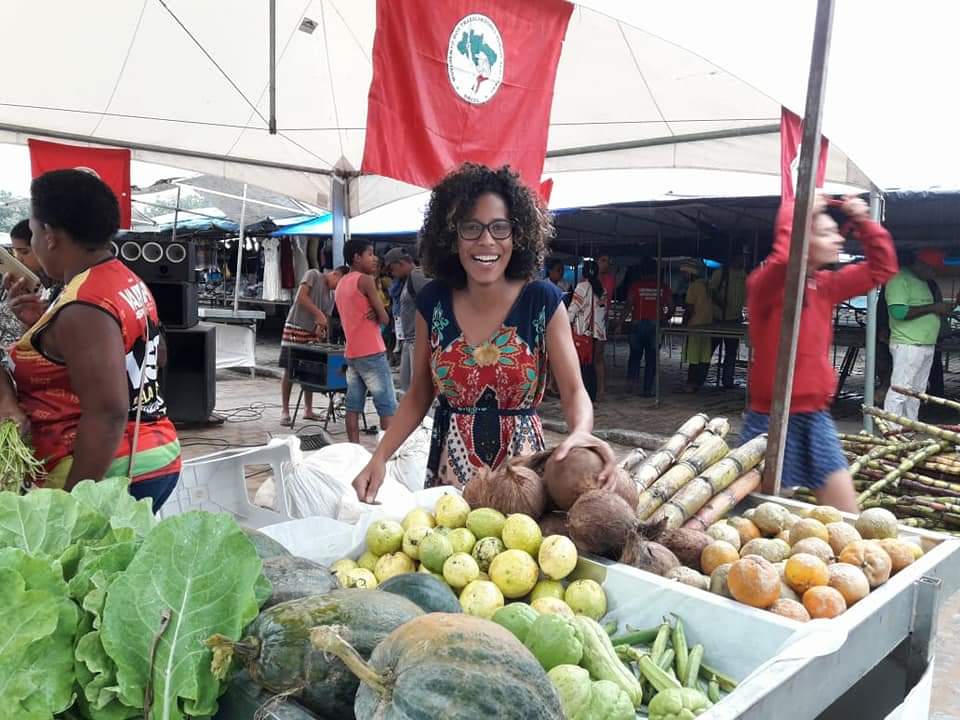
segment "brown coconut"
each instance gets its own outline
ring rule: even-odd
[[[521,513],[537,519],[544,513],[546,506],[546,492],[540,476],[533,470],[525,466],[523,457],[510,459],[489,477],[484,488],[486,503],[483,507],[490,507],[506,515]]]
[[[568,516],[565,512],[555,511],[545,513],[540,519],[539,524],[543,537],[548,537],[552,535],[560,535],[569,537]]]
[[[619,561],[661,576],[665,576],[672,570],[680,566],[680,561],[672,551],[663,545],[647,538],[658,536],[662,534],[663,522],[650,525],[640,525],[628,535]]]
[[[473,510],[474,509],[485,507],[489,507],[488,500],[488,492],[493,472],[488,468],[482,466],[464,486],[463,491],[463,498]]]
[[[682,564],[699,572],[701,568],[701,556],[704,549],[713,542],[713,538],[703,532],[685,527],[665,532],[656,538],[657,542],[670,549]]]
[[[556,509],[569,510],[580,496],[587,492],[601,487],[599,476],[603,468],[603,461],[599,454],[588,448],[573,448],[562,461],[557,461],[552,453],[544,464],[543,479],[549,497]],[[639,495],[636,484],[626,472],[618,468],[616,472],[616,483],[613,491],[622,497],[633,509],[637,507]]]
[[[579,497],[567,515],[569,536],[575,543],[579,551],[617,559],[623,549],[628,536],[633,530],[637,523],[634,510],[621,496],[601,490],[590,490]]]

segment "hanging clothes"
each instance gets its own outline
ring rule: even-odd
[[[297,286],[298,280],[295,274],[292,245],[290,237],[284,237],[280,239],[280,267],[281,287],[284,289],[292,289]]]
[[[281,299],[280,243],[279,238],[268,238],[263,241],[264,261],[264,272],[262,298],[269,301],[277,301]]]

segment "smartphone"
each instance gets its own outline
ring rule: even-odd
[[[28,289],[35,292],[40,287],[41,283],[38,276],[21,262],[10,252],[5,248],[0,245],[0,273],[13,275],[17,279],[23,278],[26,282]]]

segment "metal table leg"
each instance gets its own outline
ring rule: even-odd
[[[915,584],[916,591],[911,631],[908,639],[907,676],[907,687],[912,688],[920,679],[928,667],[932,654],[931,648],[935,635],[940,601],[941,579],[923,576]]]

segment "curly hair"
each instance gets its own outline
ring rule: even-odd
[[[458,223],[466,218],[480,196],[490,192],[502,197],[513,226],[513,252],[505,272],[507,278],[531,280],[541,270],[553,232],[553,224],[547,210],[534,193],[520,181],[518,174],[506,166],[494,170],[480,164],[466,163],[442,179],[433,189],[419,236],[419,246],[423,269],[426,274],[458,289],[466,286],[467,277],[458,255]]]
[[[110,187],[97,177],[87,172],[73,169],[53,170],[37,177],[31,183],[32,214],[39,221],[68,233],[74,242],[88,249],[101,249],[107,246],[119,228],[120,214],[118,201]]]

